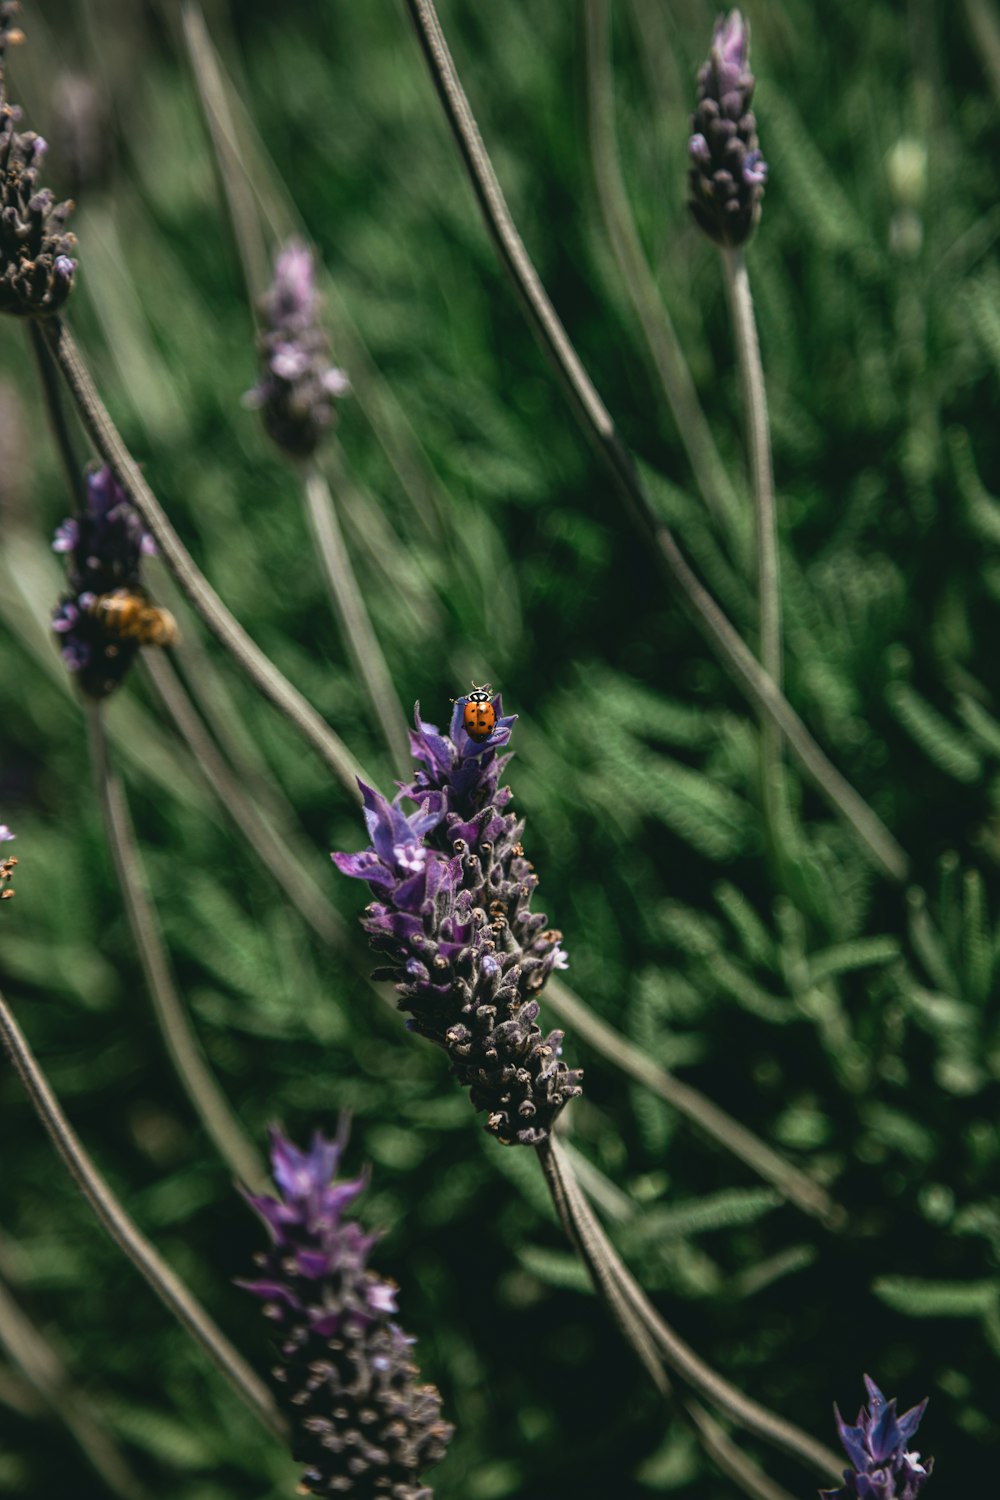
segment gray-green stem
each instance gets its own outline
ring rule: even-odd
[[[569,1238],[580,1251],[599,1293],[606,1297],[622,1329],[641,1328],[641,1342],[635,1344],[648,1368],[650,1343],[660,1354],[673,1373],[742,1428],[775,1447],[793,1455],[826,1477],[836,1478],[840,1471],[836,1455],[791,1423],[744,1395],[704,1362],[656,1312],[615,1251],[583,1195],[559,1142],[551,1137],[536,1148],[556,1209]]]
[[[56,317],[43,324],[46,340],[73,396],[82,421],[95,446],[155,538],[170,569],[194,609],[262,695],[276,707],[309,744],[352,796],[357,797],[356,778],[370,778],[332,729],[257,646],[219,598],[192,559],[126,447],[100,397],[68,328]]]
[[[412,766],[406,724],[388,668],[360,593],[343,538],[333,498],[325,478],[316,461],[303,465],[302,474],[307,515],[335,611],[353,667],[365,689],[398,775],[404,779]]]
[[[699,490],[722,536],[738,544],[740,537],[741,504],[719,455],[670,316],[652,275],[635,223],[621,175],[616,136],[613,79],[610,61],[608,0],[584,0],[590,150],[600,211],[621,278],[645,340]]]
[[[761,355],[746,260],[742,250],[724,246],[721,253],[733,328],[744,410],[754,506],[760,664],[779,690],[783,689],[783,659],[781,593],[776,506],[768,409]],[[781,736],[772,718],[761,713],[761,784],[764,813],[773,850],[778,858],[783,846],[784,805]]]
[[[126,1213],[102,1177],[69,1124],[4,997],[0,993],[0,1039],[25,1088],[41,1122],[65,1166],[110,1238],[132,1263],[162,1302],[202,1347],[242,1399],[269,1431],[287,1442],[287,1427],[267,1388]]]
[[[893,880],[904,881],[908,868],[908,857],[883,823],[828,759],[786,699],[688,565],[668,527],[658,519],[634,463],[545,292],[515,226],[450,55],[432,0],[405,0],[488,230],[530,321],[564,385],[578,419],[618,487],[633,520],[702,635],[753,707],[771,718],[822,795],[853,828],[877,867]]]
[[[161,1035],[179,1080],[210,1139],[236,1178],[258,1192],[266,1191],[270,1183],[260,1158],[235,1115],[203,1057],[174,984],[169,962],[145,879],[122,783],[111,769],[100,703],[87,703],[87,718],[92,765],[106,836]]]

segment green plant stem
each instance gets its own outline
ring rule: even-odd
[[[755,519],[756,575],[760,663],[779,691],[783,689],[783,658],[781,592],[776,506],[767,398],[754,309],[745,257],[741,249],[722,247],[721,254],[734,334],[747,434]],[[765,819],[774,855],[780,859],[788,823],[783,792],[782,747],[779,728],[768,714],[761,714],[761,786]]]
[[[166,655],[150,650],[143,653],[143,665],[163,705],[190,750],[200,773],[220,804],[247,839],[250,846],[319,939],[334,948],[345,948],[350,941],[346,923],[272,826],[227,763],[196,712]]]
[[[53,435],[77,514],[85,513],[87,489],[84,475],[65,416],[58,373],[37,320],[28,320],[28,329],[39,373]]]
[[[0,1343],[44,1402],[41,1411],[47,1410],[64,1425],[110,1493],[122,1500],[149,1500],[149,1492],[129,1466],[119,1446],[105,1427],[91,1398],[73,1382],[66,1367],[54,1348],[23,1310],[0,1279]]]
[[[608,0],[583,0],[586,41],[586,70],[590,150],[599,207],[611,248],[697,485],[721,535],[738,544],[742,508],[717,449],[671,319],[654,280],[638,234],[622,178],[616,138],[613,77],[610,57]]]
[[[553,976],[546,985],[542,1001],[581,1038],[617,1067],[653,1092],[709,1138],[728,1151],[800,1209],[831,1228],[841,1228],[846,1221],[846,1213],[816,1181],[799,1170],[703,1094],[673,1076],[600,1018],[567,986]]]
[[[518,293],[526,313],[562,381],[581,425],[614,479],[633,521],[702,635],[754,709],[771,717],[820,793],[853,828],[875,865],[892,880],[905,881],[909,863],[905,852],[879,818],[830,762],[807,728],[688,565],[668,527],[657,517],[634,463],[545,292],[515,226],[450,55],[432,0],[405,0],[489,232]]]
[[[333,604],[354,669],[366,691],[398,775],[405,780],[411,765],[407,727],[388,668],[363,601],[343,538],[329,486],[317,463],[312,460],[301,467],[307,515]]]
[[[311,705],[275,667],[234,618],[197,567],[141,473],[102,402],[79,351],[65,323],[53,317],[44,324],[45,338],[74,398],[83,423],[97,449],[153,534],[169,567],[196,612],[260,692],[270,701],[304,738],[352,796],[357,798],[357,777],[368,780],[367,774],[335,733]]]
[[[111,769],[100,704],[87,703],[87,718],[92,765],[106,836],[161,1035],[177,1075],[197,1115],[219,1153],[237,1179],[258,1192],[266,1191],[270,1183],[261,1161],[204,1060],[175,987],[167,955],[145,879],[123,788]]]
[[[840,1471],[837,1456],[794,1425],[745,1396],[704,1362],[653,1308],[607,1238],[578,1185],[560,1144],[551,1136],[536,1149],[556,1209],[567,1235],[580,1253],[600,1293],[651,1373],[650,1345],[657,1350],[673,1373],[737,1424],[773,1446],[791,1454],[827,1478],[836,1478]]]
[[[0,1039],[42,1123],[65,1166],[113,1242],[126,1255],[167,1308],[203,1348],[250,1409],[270,1432],[287,1442],[287,1427],[267,1388],[126,1213],[94,1165],[67,1120],[2,994],[0,994]]]

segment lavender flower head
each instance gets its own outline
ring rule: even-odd
[[[717,243],[737,248],[748,240],[757,224],[768,169],[759,149],[755,118],[750,108],[756,81],[748,67],[750,26],[737,8],[717,21],[710,56],[699,71],[697,103],[691,122],[689,188],[689,208],[700,227]]]
[[[77,241],[63,227],[74,206],[71,201],[57,203],[51,189],[38,186],[38,169],[48,148],[45,140],[32,131],[20,132],[17,128],[22,113],[19,107],[6,102],[5,65],[7,47],[24,39],[14,23],[19,7],[15,0],[0,0],[0,311],[20,316],[48,317],[60,310],[70,292],[77,263],[71,253]]]
[[[302,1491],[317,1495],[349,1494],[360,1500],[431,1500],[432,1491],[419,1483],[419,1474],[443,1458],[454,1429],[440,1418],[441,1397],[434,1386],[417,1386],[410,1339],[389,1319],[396,1311],[396,1287],[365,1267],[376,1237],[342,1216],[365,1187],[365,1179],[333,1181],[347,1138],[343,1119],[334,1141],[315,1133],[310,1149],[303,1153],[274,1129],[271,1160],[280,1197],[250,1196],[249,1201],[270,1230],[271,1247],[255,1257],[263,1277],[240,1285],[263,1299],[278,1338],[278,1362],[272,1372],[279,1400],[291,1423],[293,1456],[306,1465]]]
[[[524,824],[505,810],[512,794],[498,779],[511,757],[497,753],[507,744],[516,716],[503,716],[501,696],[491,699],[496,722],[489,736],[477,742],[467,734],[462,721],[467,698],[457,699],[448,736],[421,719],[418,704],[410,744],[418,765],[413,782],[402,785],[392,802],[362,783],[361,789],[371,845],[360,853],[332,855],[341,872],[368,881],[375,896],[361,922],[386,964],[373,977],[395,981],[400,1008],[412,1013],[407,1026],[447,1051],[454,1075],[469,1089],[474,1108],[487,1113],[485,1129],[505,1144],[537,1145],[547,1137],[561,1108],[581,1091],[581,1074],[561,1061],[562,1031],[544,1035],[537,1024],[538,994],[553,969],[567,966],[559,932],[546,927],[546,917],[529,909],[537,879],[520,843]]]
[[[838,1408],[834,1408],[841,1442],[854,1468],[844,1471],[845,1484],[838,1489],[822,1491],[821,1496],[834,1500],[916,1500],[933,1468],[933,1458],[922,1464],[918,1452],[907,1450],[927,1406],[927,1399],[901,1416],[897,1416],[895,1398],[887,1402],[875,1382],[865,1375],[864,1379],[869,1401],[869,1409],[861,1408],[854,1427],[844,1423]]]
[[[312,252],[303,243],[293,240],[282,250],[275,263],[274,283],[262,303],[263,327],[257,343],[263,366],[258,384],[244,396],[245,405],[261,410],[265,426],[273,441],[293,458],[310,457],[333,419],[335,398],[345,395],[350,386],[344,371],[330,364],[327,339],[319,324]]]
[[[151,605],[140,581],[141,557],[156,554],[156,548],[139,515],[106,465],[87,474],[85,514],[65,520],[54,533],[53,550],[67,555],[69,592],[62,597],[53,615],[52,629],[58,635],[63,660],[87,696],[105,698],[121,683],[142,644],[170,644],[176,637],[176,627],[170,614]]]

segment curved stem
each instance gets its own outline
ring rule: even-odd
[[[206,1064],[175,987],[166,951],[146,884],[123,786],[111,770],[100,704],[86,704],[90,750],[95,782],[107,840],[160,1031],[180,1082],[212,1142],[237,1179],[259,1192],[268,1190],[269,1180],[259,1157]]]
[[[143,653],[143,665],[162,703],[191,752],[199,771],[218,801],[310,927],[321,941],[333,947],[344,948],[350,943],[347,926],[335,908],[291,853],[284,839],[277,834],[237,775],[231,770],[197,714],[167,656],[152,650]]]
[[[783,659],[780,572],[777,536],[777,521],[767,396],[750,284],[743,250],[726,247],[720,250],[732,320],[746,425],[755,516],[756,571],[759,631],[759,652],[761,664],[779,690],[783,687]],[[761,783],[765,816],[773,849],[780,859],[783,825],[787,825],[784,808],[781,737],[771,717],[761,715]]]
[[[303,481],[307,514],[332,600],[354,668],[367,693],[398,775],[405,780],[411,765],[407,727],[386,662],[358,587],[341,531],[332,494],[324,476],[314,461],[303,467]]]
[[[723,1147],[804,1212],[822,1221],[829,1228],[841,1228],[846,1220],[846,1212],[817,1182],[794,1166],[698,1090],[674,1077],[600,1018],[563,982],[551,977],[540,999],[580,1037],[596,1049],[604,1058],[656,1094],[705,1135]]]
[[[39,1118],[68,1171],[112,1240],[133,1264],[163,1303],[203,1348],[243,1400],[270,1432],[287,1441],[286,1425],[266,1387],[126,1213],[105,1182],[66,1119],[4,997],[0,993],[0,1040],[24,1085]]]
[[[656,1312],[615,1251],[583,1195],[559,1143],[552,1136],[536,1148],[554,1202],[568,1236],[579,1249],[602,1296],[606,1284],[613,1286],[613,1300],[608,1298],[622,1327],[629,1327],[636,1319],[643,1330],[642,1343],[644,1364],[647,1359],[650,1340],[672,1371],[694,1390],[747,1431],[802,1460],[826,1477],[840,1475],[838,1457],[796,1426],[744,1395],[705,1363]]]
[[[75,1384],[57,1352],[23,1310],[0,1278],[0,1342],[54,1416],[63,1423],[109,1491],[121,1500],[149,1500],[149,1492],[133,1472],[115,1439],[107,1430],[91,1398]]]
[[[196,612],[257,688],[299,732],[352,795],[357,796],[356,778],[366,779],[366,773],[332,729],[289,681],[284,677],[238,623],[200,572],[142,475],[103,404],[68,328],[56,317],[45,322],[44,333],[53,356],[67,382],[92,441],[156,539],[168,565]]]
[[[908,867],[907,855],[873,811],[838,773],[800,719],[687,564],[670,530],[658,519],[634,463],[543,288],[513,222],[449,52],[432,0],[405,0],[491,237],[535,330],[562,381],[583,428],[614,479],[636,526],[651,548],[691,618],[745,696],[756,709],[772,718],[821,794],[850,823],[877,866],[893,880],[904,881]]]
[[[622,179],[616,140],[613,77],[610,61],[608,0],[583,0],[586,41],[586,72],[590,150],[599,207],[611,248],[698,487],[721,533],[735,541],[742,507],[718,451],[668,311],[659,293],[640,240]]]
[[[76,452],[63,407],[61,388],[53,360],[38,322],[32,318],[27,323],[45,398],[46,406],[53,434],[73,500],[76,513],[83,514],[86,509],[86,486],[83,471]]]

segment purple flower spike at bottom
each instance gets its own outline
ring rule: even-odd
[[[392,802],[363,784],[361,788],[371,845],[360,853],[332,855],[342,873],[368,881],[375,897],[362,919],[373,946],[386,960],[373,977],[395,981],[400,1007],[412,1013],[408,1026],[448,1052],[454,1075],[469,1089],[473,1107],[488,1114],[485,1128],[504,1144],[537,1145],[546,1139],[561,1108],[581,1092],[581,1073],[561,1061],[562,1031],[541,1032],[537,997],[552,970],[567,966],[558,930],[546,928],[546,917],[529,909],[537,878],[520,842],[524,825],[505,811],[512,793],[498,781],[510,757],[497,754],[508,743],[515,716],[503,716],[500,695],[492,698],[493,727],[484,739],[472,739],[463,726],[467,697],[457,699],[448,736],[421,719],[418,706],[410,746],[418,767],[413,782],[402,786]]]
[[[869,1406],[860,1410],[854,1427],[845,1423],[836,1404],[834,1408],[841,1443],[854,1468],[844,1471],[844,1485],[838,1489],[820,1491],[825,1500],[916,1500],[933,1468],[933,1458],[921,1464],[919,1452],[907,1450],[927,1406],[927,1399],[901,1416],[897,1415],[895,1397],[887,1402],[877,1385],[865,1374]]]
[[[257,1280],[238,1283],[264,1301],[264,1312],[276,1328],[278,1360],[272,1371],[278,1399],[291,1424],[293,1457],[306,1465],[302,1492],[323,1496],[340,1495],[365,1500],[432,1500],[432,1491],[420,1483],[419,1474],[442,1459],[455,1429],[440,1417],[441,1397],[434,1386],[417,1384],[411,1340],[389,1317],[396,1312],[396,1287],[367,1268],[367,1257],[377,1238],[343,1215],[365,1187],[365,1177],[340,1182],[333,1180],[348,1136],[344,1120],[332,1142],[317,1132],[308,1151],[301,1151],[276,1130],[272,1131],[272,1165],[279,1197],[248,1195],[249,1201],[269,1230],[272,1247],[255,1257],[262,1274]]]

